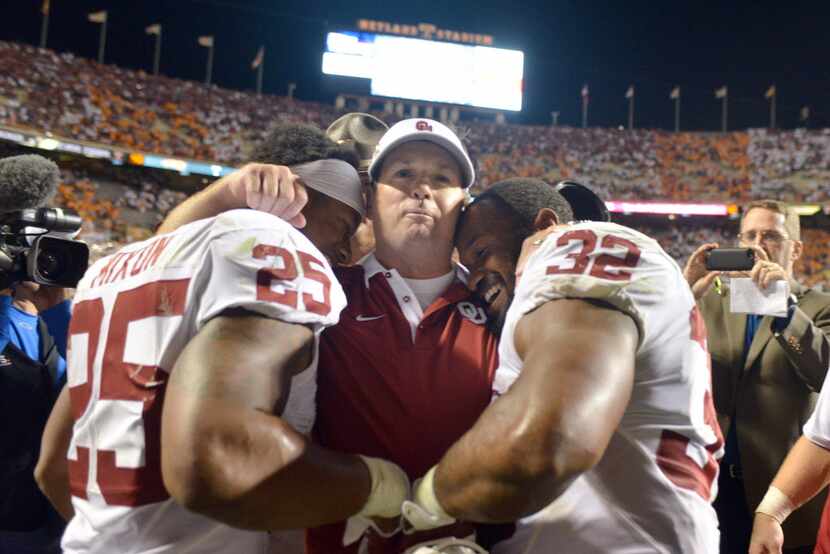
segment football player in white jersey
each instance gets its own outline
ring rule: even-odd
[[[718,547],[717,518],[710,504],[714,498],[722,439],[712,404],[705,327],[679,267],[655,241],[631,229],[607,222],[571,222],[572,212],[564,198],[540,180],[515,178],[495,185],[476,198],[464,213],[456,238],[461,261],[470,271],[469,284],[489,303],[489,317],[500,334],[500,364],[494,383],[494,400],[470,431],[413,487],[413,501],[404,502],[403,515],[417,531],[459,520],[489,523],[517,521],[515,534],[493,547],[493,553],[714,553]]]
[[[65,553],[264,553],[269,548],[267,530],[307,527],[341,520],[352,515],[396,516],[410,486],[403,471],[388,461],[326,451],[305,437],[313,422],[316,381],[311,367],[321,329],[336,323],[347,301],[328,264],[348,258],[348,241],[365,212],[356,162],[335,147],[309,148],[319,131],[282,125],[259,150],[294,151],[290,168],[253,163],[240,170],[244,183],[259,179],[258,187],[283,186],[298,178],[307,186],[309,199],[302,213],[307,223],[301,231],[272,215],[252,210],[233,210],[126,247],[92,265],[77,289],[70,328],[69,382],[49,420],[40,471],[68,474],[69,490],[44,491],[70,520],[62,544]]]
[[[803,427],[803,434],[791,449],[755,512],[749,554],[780,554],[788,552],[807,552],[807,548],[784,549],[784,532],[782,525],[789,515],[826,488],[830,480],[830,387],[824,386],[813,412]],[[827,554],[830,550],[830,506],[825,504],[817,537],[815,549],[808,549],[814,554]]]

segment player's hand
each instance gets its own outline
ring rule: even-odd
[[[709,243],[701,246],[691,255],[684,269],[683,274],[693,293],[696,300],[704,296],[710,289],[715,279],[720,273],[717,271],[710,271],[706,269],[705,264],[707,253],[711,250],[719,247],[718,243]]]
[[[783,280],[788,280],[788,276],[785,270],[777,263],[770,261],[765,251],[761,248],[757,246],[751,246],[755,254],[756,262],[749,274],[749,276],[761,290],[767,289],[774,281]]]
[[[782,528],[778,521],[771,517],[763,513],[756,513],[750,543],[749,554],[781,554],[784,541],[784,536]]]
[[[542,244],[547,237],[558,230],[557,226],[551,226],[536,232],[528,237],[524,240],[518,261],[516,267],[516,273],[517,279],[521,276],[528,259]]]
[[[283,219],[298,228],[303,228],[307,222],[301,211],[308,201],[308,197],[305,187],[300,181],[298,176],[292,173],[289,167],[269,164],[250,163],[223,178],[223,185],[231,196],[232,204],[238,207],[247,207],[272,214]]]

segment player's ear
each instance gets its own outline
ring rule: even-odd
[[[536,215],[534,222],[534,231],[540,231],[552,226],[559,224],[559,220],[554,210],[547,208],[542,208]]]

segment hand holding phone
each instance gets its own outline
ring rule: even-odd
[[[705,264],[706,269],[710,271],[749,271],[755,266],[755,251],[751,248],[716,248],[710,250],[706,253]]]

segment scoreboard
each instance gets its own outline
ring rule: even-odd
[[[323,74],[370,80],[371,95],[463,105],[501,110],[520,111],[522,107],[523,87],[523,52],[486,46],[463,44],[356,31],[328,32],[322,63]]]

